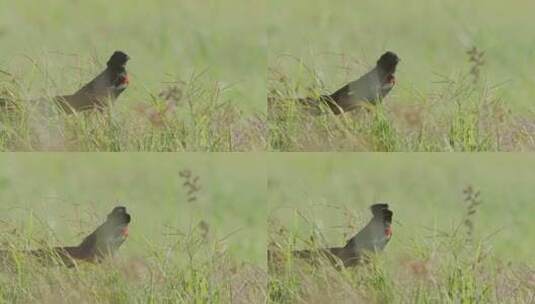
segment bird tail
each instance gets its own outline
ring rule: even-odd
[[[292,252],[293,257],[298,258],[313,264],[321,263],[321,261],[327,261],[333,265],[337,265],[339,263],[338,259],[341,259],[341,253],[344,249],[341,247],[336,247],[334,248],[326,248],[307,250],[298,250]]]
[[[341,108],[334,101],[330,95],[322,95],[318,98],[309,98],[311,97],[297,99],[297,102],[304,106],[307,111],[311,114],[315,115],[319,115],[326,114],[325,110],[326,106],[336,115],[337,115],[343,112]]]

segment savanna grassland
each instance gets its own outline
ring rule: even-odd
[[[132,217],[129,236],[115,258],[98,265],[81,262],[77,268],[44,267],[21,255],[15,266],[0,269],[0,303],[256,303],[265,301],[267,276],[265,267],[266,221],[266,185],[264,164],[256,162],[256,155],[156,154],[4,154],[0,158],[0,249],[16,251],[63,245],[77,245],[82,238],[103,222],[106,216],[114,206],[125,205]]]
[[[0,97],[17,101],[23,108],[16,113],[0,114],[0,151],[64,150],[75,151],[252,151],[264,150],[267,144],[265,121],[265,95],[266,46],[263,3],[258,1],[176,1],[164,0],[139,2],[125,1],[23,1],[0,1]],[[111,110],[102,115],[96,113],[67,116],[59,111],[47,113],[33,111],[35,106],[28,100],[72,93],[103,69],[108,58],[116,50],[122,50],[132,57],[127,66],[130,77],[130,85]],[[241,14],[235,14],[238,6]]]
[[[328,263],[313,267],[294,258],[288,258],[281,271],[273,273],[270,279],[270,295],[273,303],[532,303],[535,297],[534,230],[532,215],[535,211],[533,188],[535,158],[528,154],[455,154],[448,157],[438,154],[353,154],[335,153],[310,155],[301,153],[288,155],[273,154],[269,155],[268,176],[269,232],[270,248],[290,255],[289,250],[341,246],[368,222],[371,216],[368,207],[376,202],[388,202],[393,213],[393,236],[385,250],[368,265],[337,271]]]
[[[278,151],[534,151],[535,117],[533,102],[535,98],[535,75],[533,68],[535,53],[535,40],[531,33],[534,2],[521,0],[508,2],[479,0],[456,2],[438,0],[380,1],[323,0],[287,1],[269,1],[268,36],[268,91],[270,102],[283,109],[269,118],[270,149]],[[332,93],[348,82],[356,79],[373,67],[381,54],[387,50],[394,51],[402,58],[396,73],[396,85],[381,107],[337,117],[330,115],[315,117],[303,115],[293,100],[299,97],[316,97],[321,94]]]

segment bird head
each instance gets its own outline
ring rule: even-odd
[[[127,213],[126,208],[127,207],[119,206],[114,208],[110,214],[108,214],[107,219],[105,225],[109,226],[112,233],[115,234],[115,237],[124,238],[128,237],[128,225],[131,220],[131,216]]]
[[[125,66],[127,62],[130,58],[127,54],[121,51],[115,51],[110,58],[107,63],[108,68],[114,69],[117,70],[125,67]]]
[[[388,74],[392,74],[395,73],[397,65],[400,61],[401,59],[394,53],[390,51],[388,51],[382,55],[377,62],[377,66],[382,69],[382,70]]]

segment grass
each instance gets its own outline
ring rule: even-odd
[[[13,303],[37,302],[129,303],[136,302],[223,303],[266,302],[269,293],[271,303],[322,303],[328,300],[343,303],[398,303],[403,302],[432,303],[530,303],[534,296],[533,228],[531,224],[533,167],[535,160],[530,154],[383,154],[379,153],[277,154],[143,154],[13,153],[0,156],[0,198],[2,202],[0,224],[0,248],[12,251],[50,246],[75,244],[102,221],[111,208],[120,203],[126,205],[133,218],[129,238],[120,250],[118,257],[99,266],[83,264],[74,269],[43,267],[17,254],[18,264],[3,266],[0,275],[0,302]],[[288,256],[289,250],[340,245],[369,220],[368,205],[382,201],[389,202],[394,213],[393,236],[384,253],[375,257],[370,265],[338,271],[325,263],[312,267]],[[280,272],[267,273],[265,253],[268,240],[270,247],[280,248],[288,261]]]
[[[266,293],[265,246],[266,240],[265,203],[265,171],[263,164],[257,164],[255,155],[151,154],[41,154],[5,154],[0,157],[0,166],[4,169],[0,175],[0,201],[2,201],[0,223],[0,249],[19,250],[61,245],[74,245],[103,221],[114,205],[125,205],[132,216],[129,237],[120,249],[117,257],[101,265],[80,264],[78,268],[44,267],[29,259],[18,256],[18,265],[8,267],[0,261],[0,303],[25,303],[29,302],[52,303],[226,303],[248,303],[262,301]]]
[[[0,151],[66,150],[71,151],[255,151],[264,150],[267,143],[265,131],[265,87],[264,72],[266,63],[263,10],[258,10],[258,4],[236,0],[223,4],[218,1],[180,1],[161,0],[144,3],[94,1],[90,3],[66,1],[36,4],[30,1],[6,3],[0,15],[0,42],[5,46],[0,52],[0,95],[14,100],[24,106],[20,113],[0,116]],[[99,72],[112,52],[119,49],[126,52],[132,58],[127,67],[132,81],[110,113],[68,116],[61,113],[36,111],[28,100],[71,93]],[[234,9],[238,5],[244,14],[236,18]]]
[[[24,105],[21,113],[0,116],[0,151],[66,150],[71,151],[313,151],[532,151],[534,147],[534,77],[529,64],[535,46],[530,34],[532,4],[476,0],[461,4],[452,4],[437,0],[430,1],[412,0],[403,3],[341,0],[334,2],[323,0],[262,3],[258,1],[233,0],[225,3],[213,0],[202,2],[161,0],[143,4],[123,1],[79,3],[64,0],[43,4],[21,1],[7,4],[0,16],[0,42],[7,47],[0,50],[0,94]],[[397,84],[381,108],[341,116],[308,117],[295,108],[292,99],[332,92],[367,71],[386,49],[396,51],[402,59],[397,75]],[[25,102],[36,97],[49,97],[74,91],[101,69],[110,53],[121,48],[133,57],[128,66],[133,82],[110,113],[67,117],[55,111],[45,114]],[[281,110],[268,119],[266,112],[266,93]]]
[[[487,86],[476,90],[467,84],[467,76],[456,79],[445,79],[443,87],[427,100],[408,105],[394,105],[388,104],[371,107],[355,113],[348,113],[341,116],[330,114],[319,117],[313,117],[303,112],[301,108],[290,96],[297,96],[293,88],[275,88],[278,96],[272,95],[271,100],[274,109],[270,115],[269,124],[270,144],[272,151],[381,151],[386,152],[413,151],[436,152],[440,151],[463,152],[498,151],[532,151],[534,141],[531,121],[514,113],[504,101],[497,98],[493,89]],[[312,96],[319,96],[319,91]],[[288,83],[278,83],[283,86]]]
[[[283,257],[282,267],[271,272],[269,290],[272,303],[323,303],[327,301],[345,303],[531,303],[535,295],[533,244],[530,240],[535,233],[530,222],[533,173],[528,169],[535,159],[528,154],[459,154],[446,156],[439,154],[378,154],[329,153],[325,154],[313,154],[269,155],[268,167],[269,236],[271,247],[280,250]],[[394,212],[393,237],[383,253],[375,257],[370,265],[337,271],[326,261],[314,267],[291,257],[290,252],[294,249],[341,246],[370,219],[368,206],[377,202],[388,202]]]
[[[533,278],[534,268],[521,263],[511,264],[505,263],[488,250],[488,243],[467,243],[463,235],[441,237],[431,244],[411,244],[415,247],[407,250],[404,256],[394,258],[386,256],[377,257],[369,264],[353,269],[335,270],[326,260],[314,266],[295,260],[288,256],[283,270],[270,276],[269,292],[272,303],[324,303],[328,301],[339,303],[511,303],[531,303],[534,296],[533,286],[534,282]]]
[[[280,108],[268,120],[270,150],[277,151],[533,151],[533,125],[535,119],[532,101],[535,95],[533,74],[525,63],[533,56],[533,40],[523,38],[528,34],[530,15],[524,10],[533,5],[518,2],[505,4],[494,1],[472,1],[460,4],[432,1],[411,0],[407,2],[337,1],[314,0],[310,1],[294,1],[290,4],[275,1],[269,2],[272,10],[284,5],[285,11],[273,15],[268,21],[268,88],[270,103]],[[316,117],[301,114],[292,100],[299,97],[312,97],[333,92],[370,69],[384,50],[396,51],[402,60],[398,68],[396,86],[378,109],[336,117],[332,116]]]

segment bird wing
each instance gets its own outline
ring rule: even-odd
[[[331,97],[337,104],[340,107],[346,111],[352,110],[362,105],[363,103],[368,102],[375,103],[378,98],[381,88],[377,70],[373,69],[358,79],[349,83],[332,94]]]

